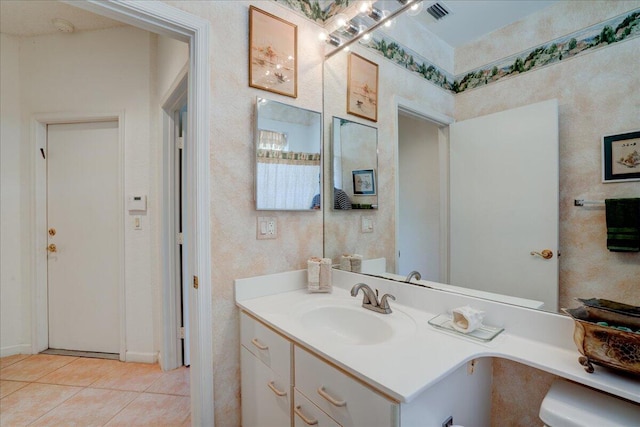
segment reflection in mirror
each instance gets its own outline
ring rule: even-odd
[[[378,209],[378,200],[376,184],[376,173],[378,164],[377,153],[377,129],[372,127],[337,117],[333,117],[332,127],[333,209],[341,210],[356,209]]]
[[[256,129],[255,133],[256,155],[256,210],[315,210],[320,209],[321,130],[321,114],[316,112],[262,98],[257,98],[256,107]]]
[[[601,127],[582,119],[580,113],[582,105],[575,100],[585,84],[600,71],[583,59],[571,60],[587,70],[568,91],[559,89],[559,83],[534,71],[510,73],[509,64],[519,64],[514,58],[504,58],[506,72],[490,66],[485,73],[493,79],[482,79],[469,71],[505,56],[502,45],[508,45],[505,32],[452,48],[444,39],[425,30],[424,23],[406,15],[397,17],[394,31],[374,31],[367,42],[364,38],[350,46],[350,50],[378,64],[380,98],[377,127],[378,135],[378,167],[376,178],[380,209],[358,215],[346,215],[335,209],[324,209],[325,255],[337,264],[341,253],[363,254],[362,270],[404,282],[413,269],[422,273],[420,284],[524,306],[554,311],[560,306],[569,306],[572,296],[590,297],[584,284],[594,281],[580,270],[581,260],[565,248],[563,252],[564,276],[561,285],[558,279],[558,256],[549,261],[532,256],[531,252],[549,249],[558,252],[558,218],[564,218],[565,242],[577,242],[584,238],[581,227],[597,237],[587,239],[593,249],[586,255],[609,274],[601,282],[613,282],[621,294],[628,288],[628,265],[607,256],[607,265],[597,257],[596,240],[603,232],[602,217],[590,222],[558,203],[557,181],[553,188],[556,211],[544,210],[552,237],[536,233],[523,249],[502,251],[488,250],[476,243],[466,245],[479,261],[486,257],[501,263],[503,253],[516,254],[537,271],[548,270],[553,280],[536,278],[525,269],[520,270],[521,275],[502,281],[513,284],[509,289],[466,290],[480,281],[475,278],[455,281],[449,266],[452,246],[450,233],[474,235],[491,229],[484,218],[478,216],[478,203],[462,203],[454,208],[463,210],[469,229],[461,229],[458,215],[456,225],[450,223],[450,199],[455,197],[450,186],[450,161],[449,124],[505,111],[560,97],[561,106],[571,113],[572,120],[581,119],[582,127],[565,120],[560,121],[561,135],[577,152],[561,152],[560,165],[582,161],[583,129],[588,129],[592,139],[603,133]],[[330,116],[345,116],[347,63],[347,54],[341,48],[324,61],[324,79],[325,149],[330,149]],[[407,158],[400,160],[399,133],[407,133],[407,118],[437,123],[430,129],[432,154],[421,159],[407,152]],[[517,201],[519,207],[528,191],[520,191],[516,196],[496,194],[498,185],[480,184],[471,173],[462,183],[477,192],[481,204],[493,204],[496,200]],[[577,35],[586,27],[588,12],[586,6],[568,7],[569,2],[557,8],[576,16],[574,28]],[[420,178],[423,185],[409,186],[401,180],[413,179],[404,162],[415,161],[416,172],[430,173],[431,178]],[[587,191],[583,177],[564,169],[572,184],[564,184],[565,189],[576,188]],[[487,262],[494,282],[506,275],[506,266],[512,263],[503,261],[500,266]],[[524,34],[530,26],[542,19],[532,15],[514,26]],[[528,52],[536,50],[536,40],[524,36],[517,47]],[[574,64],[563,59],[549,66],[548,72],[555,77],[568,64]],[[413,205],[420,195],[415,189],[432,192],[423,209]],[[414,251],[417,256],[419,250],[429,254],[419,262],[413,262],[407,251]],[[549,298],[535,294],[544,285],[553,287]],[[430,217],[429,230],[418,231],[419,220]],[[482,41],[493,50],[483,58],[478,47]],[[525,282],[524,277],[533,279],[535,283],[524,286],[524,292],[515,289]],[[589,164],[597,164],[597,149],[589,153]],[[421,248],[403,249],[403,241],[408,244],[421,243]],[[547,160],[548,170],[557,167],[558,160]],[[324,184],[327,196],[334,185],[327,179]],[[524,236],[528,226],[520,226],[517,236]],[[410,113],[408,117],[397,117],[403,108]],[[543,11],[541,16],[554,16],[554,10]],[[518,85],[521,90],[511,92],[509,84]],[[598,99],[605,103],[606,96],[597,91]],[[554,27],[555,35],[564,36],[561,29]],[[325,176],[333,176],[325,163]],[[500,171],[513,162],[503,161]],[[625,274],[614,273],[613,264]],[[508,206],[503,212],[512,212],[515,206]],[[628,84],[628,77],[615,74]],[[597,192],[605,190],[595,186],[591,191]],[[600,172],[591,167],[592,177]],[[528,218],[537,210],[528,209]],[[464,263],[457,268],[468,269],[468,265]],[[364,222],[373,226],[365,231]],[[483,150],[477,156],[489,156]],[[628,14],[621,5],[619,12]],[[456,167],[466,169],[459,161]],[[504,2],[515,7],[517,2]],[[610,295],[610,290],[597,289]]]

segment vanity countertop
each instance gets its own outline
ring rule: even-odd
[[[382,292],[390,292],[398,298],[390,304],[394,312],[388,315],[373,313],[378,316],[409,316],[415,323],[415,328],[409,327],[406,332],[391,340],[371,345],[357,345],[345,344],[309,329],[299,320],[300,310],[328,303],[337,298],[341,303],[361,309],[362,293],[353,299],[346,287],[335,286],[336,282],[354,284],[354,276],[337,274],[332,294],[310,294],[303,286],[305,274],[298,272],[236,280],[236,303],[240,308],[298,344],[311,350],[358,378],[402,403],[410,402],[421,393],[467,362],[481,357],[500,357],[522,363],[635,402],[640,402],[640,379],[628,376],[597,366],[595,373],[589,375],[577,361],[579,354],[575,347],[558,345],[553,339],[546,340],[520,332],[526,327],[527,315],[532,316],[532,322],[545,315],[551,316],[543,326],[549,329],[549,321],[554,330],[547,333],[551,336],[560,331],[568,331],[566,322],[571,320],[562,316],[514,307],[493,307],[499,314],[519,309],[517,321],[503,323],[505,331],[490,342],[484,343],[436,329],[427,322],[440,313],[416,308],[416,302],[425,297],[447,299],[445,304],[474,305],[474,298],[440,293],[436,291],[395,283],[379,282],[384,279],[364,279],[373,287],[383,286]],[[475,305],[485,310],[493,303],[478,299]],[[553,322],[558,322],[558,328],[553,328]],[[404,301],[411,301],[410,307]]]

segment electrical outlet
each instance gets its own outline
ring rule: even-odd
[[[453,425],[453,420],[452,416],[450,416],[442,423],[442,427],[452,427]]]
[[[261,240],[264,239],[277,239],[277,221],[276,217],[257,217],[257,239]]]

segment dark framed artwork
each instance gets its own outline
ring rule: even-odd
[[[373,169],[367,169],[363,170],[352,170],[353,184],[353,195],[376,195],[375,173]]]
[[[296,98],[297,94],[297,26],[269,13],[250,5],[249,16],[249,86],[260,89]]]
[[[603,183],[623,182],[632,181],[640,181],[640,130],[624,133],[604,136],[602,144],[603,154],[602,153],[603,165]]]

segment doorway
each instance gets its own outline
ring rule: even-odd
[[[119,132],[117,121],[51,124],[47,126],[47,215],[48,245],[47,268],[49,349],[120,354],[120,289],[122,285],[122,237],[120,204],[121,192]]]
[[[209,187],[210,157],[209,153],[210,101],[210,22],[160,2],[75,2],[73,6],[132,25],[138,28],[168,36],[189,44],[188,108],[191,113],[186,127],[193,141],[192,148],[186,156],[186,203],[189,211],[185,214],[187,227],[185,241],[190,254],[186,267],[185,275],[188,279],[190,308],[191,364],[191,390],[192,424],[197,425],[213,425],[213,403],[212,316],[210,224]],[[43,251],[34,251],[35,285],[33,296],[35,302],[32,349],[35,353],[45,348],[48,337],[46,324],[39,314],[46,311],[46,289],[40,285],[46,282],[46,261],[42,255]],[[53,119],[46,117],[34,117],[33,124],[35,145],[32,156],[35,167],[35,212],[45,211],[42,203],[46,196],[38,185],[43,182],[45,172],[38,165],[39,150],[46,135],[46,124],[60,121],[54,115]],[[34,248],[46,248],[46,220],[35,215]]]
[[[441,191],[438,126],[433,122],[399,111],[398,122],[398,168],[399,190],[397,201],[399,207],[398,228],[399,232],[398,236],[397,273],[404,276],[415,270],[420,272],[422,279],[433,281],[441,281],[440,267]]]

